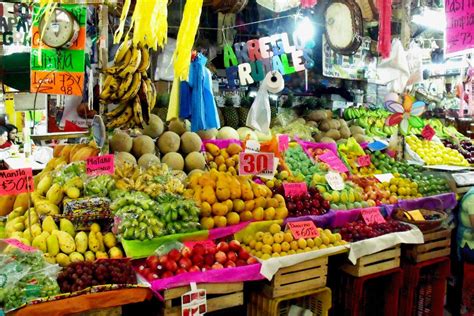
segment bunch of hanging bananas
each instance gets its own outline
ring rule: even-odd
[[[141,45],[133,46],[131,40],[127,40],[122,42],[117,51],[114,58],[114,66],[106,69],[103,71],[106,75],[100,97],[100,101],[105,104],[113,103],[118,105],[109,112],[105,114],[108,120],[107,124],[107,128],[130,128],[137,127],[142,128],[144,123],[148,122],[150,113],[156,103],[156,90],[154,85],[150,78],[148,78],[147,71],[150,65],[150,56],[149,49]]]

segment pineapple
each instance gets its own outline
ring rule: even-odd
[[[221,128],[222,127],[225,126],[225,121],[224,116],[220,107],[217,107],[217,111],[220,123]]]
[[[246,121],[252,102],[251,98],[247,96],[245,96],[241,98],[241,101],[239,109],[238,107],[239,125],[241,127],[246,126]]]
[[[230,97],[226,97],[225,100],[224,106],[221,110],[225,120],[225,125],[233,128],[236,129],[239,127],[239,118],[237,110],[238,109],[234,107],[232,99]]]

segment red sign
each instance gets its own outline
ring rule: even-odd
[[[239,175],[272,175],[274,172],[274,153],[257,153],[241,152],[239,158]]]
[[[291,196],[289,197],[295,196],[299,196],[307,193],[307,186],[305,182],[302,182],[298,183],[284,183],[283,186],[284,188],[285,196]]]
[[[114,174],[114,157],[113,153],[108,155],[93,157],[89,157],[86,162],[86,171],[88,175],[112,174]]]
[[[365,155],[357,158],[357,162],[360,167],[363,167],[370,166],[371,162],[371,159],[370,155]]]
[[[423,128],[421,133],[422,137],[428,140],[430,140],[434,137],[436,133],[434,129],[428,124]]]
[[[336,156],[333,152],[329,150],[323,154],[319,155],[318,158],[322,161],[329,165],[330,168],[336,171],[344,173],[348,171],[346,165],[342,162],[340,158]]]
[[[373,208],[368,208],[361,211],[361,214],[365,223],[369,225],[371,224],[378,223],[382,223],[386,222],[383,216],[381,215],[379,207],[371,207]]]
[[[470,23],[474,12],[474,6],[471,1],[463,0],[445,0],[446,32],[446,42],[445,46],[447,54],[450,54],[474,48],[474,27],[473,23]]]
[[[286,151],[287,148],[288,150],[289,144],[289,137],[287,134],[283,134],[278,136],[278,148],[280,152],[282,152]]]
[[[296,240],[300,238],[312,238],[317,237],[319,236],[319,232],[314,223],[315,222],[309,221],[299,221],[297,222],[291,222],[287,223],[287,227],[291,232],[293,236]]]
[[[31,192],[34,191],[34,184],[33,173],[31,168],[23,168],[25,169],[5,170],[0,172],[0,196],[5,195],[15,195],[21,193]]]

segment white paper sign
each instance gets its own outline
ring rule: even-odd
[[[339,191],[344,189],[344,182],[340,174],[338,173],[332,172],[328,172],[325,177],[327,182],[332,189],[335,190]]]
[[[247,140],[245,144],[245,152],[260,152],[260,143],[256,140]]]
[[[375,174],[374,177],[381,182],[390,182],[391,179],[394,178],[393,174],[391,173],[387,173],[385,174]]]

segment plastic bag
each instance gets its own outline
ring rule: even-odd
[[[256,130],[267,134],[270,132],[271,112],[268,92],[265,86],[262,84],[259,89],[256,97],[249,111],[246,122],[247,126],[255,129]]]

